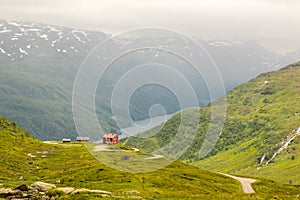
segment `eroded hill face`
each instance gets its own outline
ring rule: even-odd
[[[227,94],[227,98],[226,107],[227,107],[226,120],[223,131],[218,142],[215,147],[205,159],[199,160],[199,151],[205,134],[209,125],[210,116],[208,106],[198,110],[190,111],[197,118],[198,112],[202,113],[201,115],[198,133],[193,143],[190,148],[182,157],[183,160],[187,160],[202,168],[233,173],[249,175],[258,175],[286,183],[292,183],[299,184],[300,165],[299,148],[300,136],[292,137],[300,125],[300,69],[297,63],[289,66],[282,70],[263,74],[247,83],[236,88]],[[152,151],[159,149],[167,142],[172,140],[180,123],[180,114],[172,118],[165,124],[163,129],[150,139],[139,139],[129,138],[124,144]],[[285,147],[273,160],[272,157],[281,147]],[[283,146],[289,141],[287,147]],[[189,131],[188,126],[185,131]]]

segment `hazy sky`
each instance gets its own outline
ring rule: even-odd
[[[138,28],[147,27],[156,27],[172,29],[185,33],[191,36],[197,36],[205,38],[218,39],[243,39],[254,40],[278,52],[284,52],[300,48],[300,1],[296,0],[89,0],[87,1],[81,0],[0,0],[0,18],[32,21],[58,25],[76,27],[84,29],[97,30],[112,33]]]

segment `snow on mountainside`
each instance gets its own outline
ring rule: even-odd
[[[80,54],[87,54],[95,44],[94,42],[99,42],[107,37],[106,34],[99,32],[94,32],[55,26],[26,22],[19,22],[11,20],[0,20],[0,60],[16,61],[28,56],[33,56],[43,57],[55,54],[68,54],[68,56],[77,56]]]
[[[45,57],[54,56],[72,57],[85,56],[94,47],[100,42],[109,36],[102,32],[88,31],[62,27],[29,22],[22,22],[11,20],[0,20],[0,60],[13,62],[29,56]],[[220,68],[223,68],[234,65],[238,67],[248,68],[253,71],[268,71],[279,68],[300,59],[300,52],[291,53],[285,56],[281,57],[265,49],[253,42],[236,41],[214,40],[201,40],[196,38],[196,40],[204,46],[212,56]],[[188,45],[176,43],[174,38],[162,38],[156,38],[158,47],[164,47],[164,43],[171,45],[173,40],[175,48],[191,49]],[[119,38],[113,41],[121,48],[131,43],[130,39],[126,38],[121,39]],[[153,41],[146,36],[137,38],[141,45],[148,45],[150,40],[153,45]],[[159,52],[156,52],[154,58],[159,56]],[[193,52],[189,52],[189,56],[193,56]]]

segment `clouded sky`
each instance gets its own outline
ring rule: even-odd
[[[182,32],[191,36],[195,36],[214,39],[241,39],[254,40],[275,51],[283,53],[291,50],[300,49],[300,1],[296,0],[87,0],[0,0],[0,18],[5,19],[11,19],[31,21],[57,25],[76,27],[84,29],[104,31],[110,33],[116,33],[127,30],[145,27],[156,27],[172,29]]]

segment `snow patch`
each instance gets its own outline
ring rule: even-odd
[[[80,42],[84,43],[86,42],[82,41],[80,37],[75,34],[74,33],[74,37]]]
[[[4,54],[6,54],[5,50],[1,48],[0,47],[0,52]]]
[[[72,33],[80,33],[84,35],[86,38],[88,34],[86,32],[78,30],[72,30]]]
[[[159,50],[158,50],[154,57],[157,58],[159,55]]]
[[[1,30],[0,33],[7,33],[12,31],[13,30],[9,30],[5,29],[6,30]]]
[[[41,31],[41,29],[33,28],[27,30],[33,32],[37,32]]]
[[[50,31],[55,32],[60,32],[60,30],[58,30],[58,29],[54,27],[50,27]]]
[[[232,43],[225,41],[216,41],[212,42],[209,42],[209,45],[218,47],[222,47],[233,46]]]
[[[191,48],[191,47],[187,45],[183,47],[185,48],[183,49],[187,49],[190,50]]]
[[[19,27],[20,26],[22,25],[18,23],[10,20],[7,20],[7,23],[10,25]]]
[[[261,58],[265,59],[266,60],[271,60],[265,56],[266,55],[260,54]]]
[[[46,34],[42,34],[38,33],[37,35],[41,38],[47,40],[48,40],[48,35]]]
[[[24,50],[21,48],[19,48],[19,51],[23,54],[27,55],[28,53]]]
[[[208,41],[208,44],[212,46],[221,47],[237,46],[242,46],[245,44],[241,41]]]

